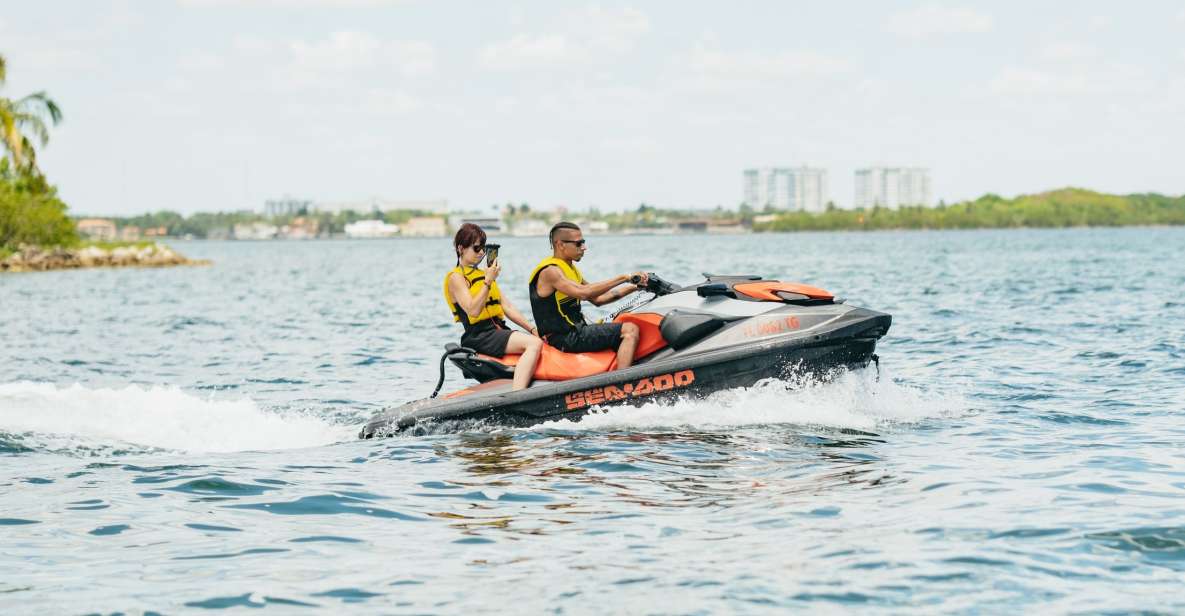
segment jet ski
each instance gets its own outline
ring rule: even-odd
[[[641,333],[633,366],[617,370],[615,349],[589,353],[565,353],[545,344],[530,388],[511,391],[513,368],[519,356],[490,357],[450,343],[440,359],[441,377],[433,396],[379,412],[361,431],[360,438],[386,436],[410,430],[417,432],[472,428],[480,425],[525,426],[560,419],[577,420],[595,409],[617,405],[634,405],[683,397],[701,397],[723,389],[752,386],[760,380],[801,374],[827,378],[840,370],[861,368],[878,359],[874,347],[891,326],[891,315],[847,304],[826,290],[804,284],[762,279],[758,276],[705,274],[704,282],[682,287],[651,274],[644,288],[650,296],[612,316],[613,321],[636,323]],[[446,361],[458,367],[463,375],[478,384],[436,398],[444,380]]]

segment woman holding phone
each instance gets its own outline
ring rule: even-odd
[[[457,258],[457,266],[448,272],[444,280],[444,298],[455,319],[465,326],[460,345],[493,357],[517,353],[522,355],[514,369],[513,391],[529,387],[543,344],[535,327],[515,308],[508,298],[502,296],[496,282],[502,268],[496,257],[497,245],[487,245],[485,231],[475,224],[464,223],[454,237],[454,248]],[[530,333],[511,331],[503,318],[507,317]],[[489,249],[485,271],[477,269]]]

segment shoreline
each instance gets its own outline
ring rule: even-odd
[[[145,245],[121,246],[106,248],[95,245],[87,245],[76,248],[24,246],[0,260],[0,272],[27,272],[101,268],[139,267],[154,268],[163,267],[209,265],[211,261],[190,259],[163,244],[153,243]]]
[[[942,227],[849,227],[818,229],[747,229],[737,232],[685,231],[656,231],[645,229],[623,229],[604,232],[586,232],[585,236],[606,237],[628,237],[632,236],[653,237],[665,236],[686,237],[717,237],[811,233],[875,233],[898,232],[965,232],[988,231],[1061,231],[1111,229],[1162,229],[1185,228],[1185,225],[1165,223],[1141,223],[1140,224],[1110,225],[1028,226]],[[432,240],[449,240],[452,236],[395,235],[387,237],[369,237],[363,238],[335,235],[300,238],[288,238],[282,237],[259,239],[185,237],[179,236],[165,236],[169,241],[178,242],[282,243],[359,241],[366,242]],[[546,238],[547,234],[537,235],[519,235],[488,232],[491,236],[497,235],[503,239],[533,239]]]

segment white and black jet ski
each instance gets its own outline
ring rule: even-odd
[[[518,355],[495,358],[449,343],[441,360],[441,384],[446,359],[479,384],[441,396],[427,398],[382,411],[361,429],[361,439],[438,426],[462,429],[482,424],[524,426],[563,418],[577,420],[593,408],[641,403],[678,397],[699,397],[724,389],[750,386],[763,379],[808,374],[826,377],[841,369],[863,368],[876,359],[875,344],[890,329],[891,315],[845,304],[825,290],[803,284],[766,280],[756,276],[706,276],[706,281],[682,288],[651,274],[645,289],[653,296],[614,315],[614,321],[636,323],[642,331],[632,367],[615,370],[616,352],[566,353],[545,345],[531,387],[511,392],[511,378]]]

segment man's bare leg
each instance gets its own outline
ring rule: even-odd
[[[622,340],[617,351],[617,369],[623,369],[631,366],[639,340],[640,331],[636,324],[632,323],[624,323],[622,327]]]

